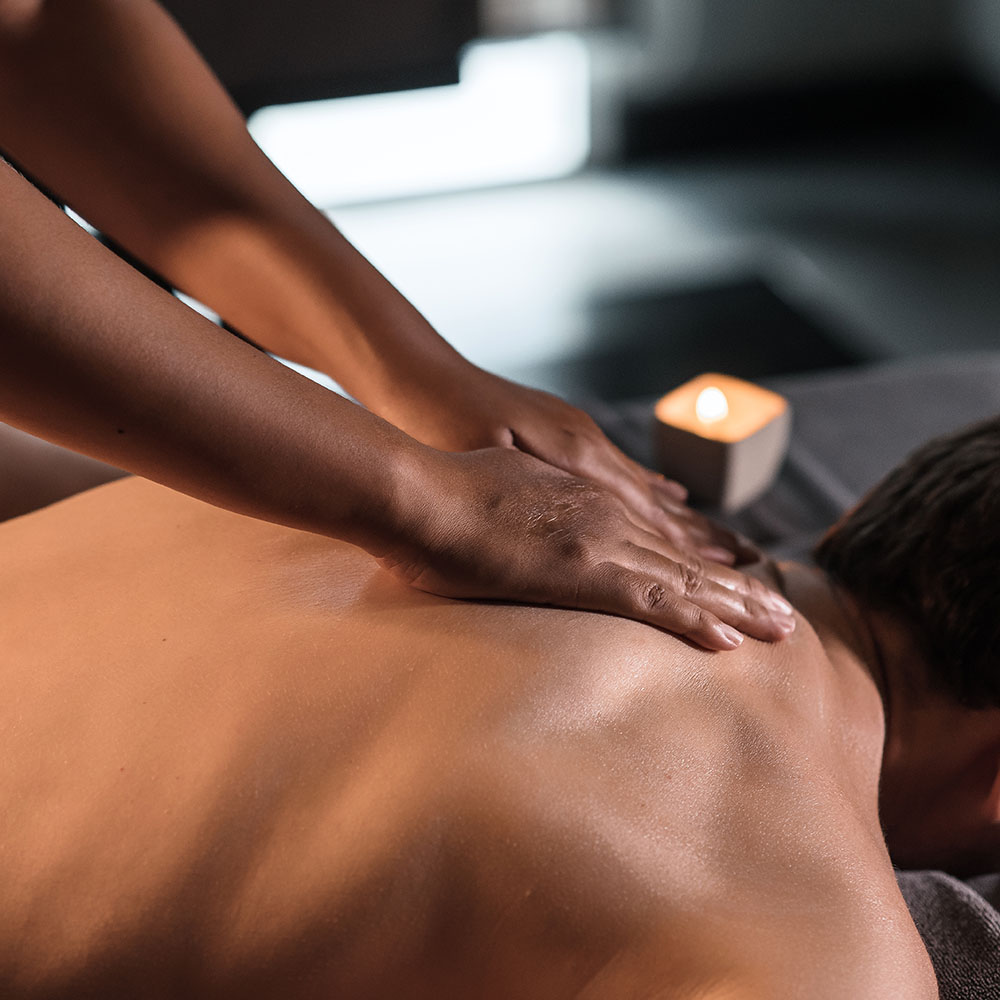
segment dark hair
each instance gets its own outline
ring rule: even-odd
[[[930,441],[896,468],[830,530],[814,552],[818,565],[869,607],[892,614],[913,629],[927,662],[932,686],[970,707],[1000,706],[1000,418],[994,418],[954,434]]]

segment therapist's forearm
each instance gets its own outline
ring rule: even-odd
[[[28,170],[93,223],[180,288],[206,303],[267,350],[328,372],[377,413],[391,409],[392,397],[450,377],[466,363],[440,338],[412,306],[282,176],[254,144],[236,107],[172,20],[152,0],[27,0],[11,7],[23,13],[5,22],[0,12],[0,144]]]
[[[725,567],[706,567],[634,522],[620,498],[607,489],[567,474],[515,449],[487,449],[454,456],[426,447],[376,416],[305,379],[225,333],[151,283],[94,241],[5,164],[0,166],[0,420],[232,510],[348,540],[365,548],[412,586],[450,597],[523,600],[616,613],[676,631],[711,649],[734,648],[742,639],[730,624],[771,640],[790,630],[785,613],[760,586]]]
[[[413,472],[429,451],[380,419],[294,373],[222,331],[136,273],[62,215],[9,167],[0,164],[0,420],[235,511],[350,540],[377,553],[412,529],[403,511],[412,509],[412,496],[401,505],[401,487],[419,493]]]

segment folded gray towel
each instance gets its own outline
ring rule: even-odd
[[[997,1000],[1000,996],[1000,914],[976,888],[995,893],[1000,886],[1000,875],[966,884],[941,872],[899,872],[896,879],[932,960],[939,981],[940,1000]]]

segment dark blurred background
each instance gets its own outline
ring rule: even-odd
[[[1000,6],[998,0],[608,0],[214,0],[169,0],[171,8],[248,114],[255,137],[280,166],[468,357],[494,370],[578,399],[614,400],[662,392],[699,371],[719,370],[751,378],[901,357],[996,347],[1000,341]]]

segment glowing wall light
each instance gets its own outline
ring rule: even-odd
[[[590,150],[589,105],[589,61],[584,43],[572,34],[560,33],[513,41],[478,43],[468,48],[461,61],[459,85],[265,108],[252,115],[248,126],[258,144],[309,200],[323,206],[481,187],[564,176],[582,167]]]

